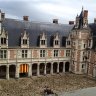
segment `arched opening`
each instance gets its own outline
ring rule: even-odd
[[[4,66],[0,66],[0,78],[5,79],[6,77],[6,65],[2,65]]]
[[[53,63],[53,73],[57,73],[57,63],[55,63],[57,62]]]
[[[51,63],[47,63],[46,68],[46,74],[50,74],[51,68]]]
[[[70,63],[68,62],[66,62],[65,65],[65,72],[69,72]]]
[[[32,64],[32,76],[36,76],[37,74],[37,64]]]
[[[45,67],[44,63],[40,63],[39,67],[40,65],[40,75],[44,75],[44,67]]]
[[[14,65],[10,65],[9,68],[9,75],[11,78],[15,78],[16,66]]]
[[[20,76],[21,77],[28,77],[28,74],[29,68],[28,64],[21,64],[20,67],[20,72],[19,70]]]
[[[59,65],[59,72],[63,72],[63,62],[60,62]]]

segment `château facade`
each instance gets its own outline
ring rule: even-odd
[[[95,47],[96,40],[95,42],[96,35],[95,31],[96,31],[96,23],[88,24],[88,11],[82,9],[81,14],[76,16],[75,24],[74,25],[60,24],[58,23],[58,19],[54,19],[52,23],[37,22],[29,21],[28,16],[23,16],[23,20],[17,20],[13,19],[5,18],[5,13],[0,12],[0,78],[4,78],[8,79],[12,77],[17,78],[24,76],[28,77],[45,75],[50,74],[63,73],[68,72],[72,72],[76,74],[86,74],[92,77],[96,77],[96,67],[95,62],[96,58]],[[70,23],[73,24],[73,22]]]

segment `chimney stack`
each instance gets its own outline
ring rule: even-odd
[[[74,21],[69,21],[69,25],[74,25]]]
[[[24,21],[28,21],[28,17],[30,16],[23,16],[23,19]]]
[[[88,15],[88,10],[84,10],[84,17],[86,17],[87,19]]]
[[[53,19],[53,23],[58,24],[58,19]]]

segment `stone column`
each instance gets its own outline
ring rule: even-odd
[[[9,80],[9,65],[7,65],[6,68],[6,79]]]
[[[17,78],[18,80],[19,76],[19,64],[17,64],[16,67],[15,78]]]
[[[71,63],[69,61],[69,72],[71,72]]]
[[[46,64],[45,62],[44,71],[44,75],[46,75]]]
[[[65,73],[65,61],[63,64],[63,73]]]
[[[59,73],[59,61],[57,64],[57,73]]]
[[[53,62],[51,65],[51,72],[49,73],[53,74]]]
[[[32,77],[32,64],[29,64],[28,76],[28,77]]]
[[[37,64],[37,76],[41,75],[40,74],[40,66],[39,68],[40,64]]]

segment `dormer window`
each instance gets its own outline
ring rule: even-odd
[[[56,47],[60,47],[60,38],[58,33],[57,32],[54,36],[53,44],[55,44],[52,46]]]
[[[21,34],[21,47],[24,48],[28,48],[29,46],[29,36],[27,32],[26,31],[26,30],[23,31],[25,32]]]
[[[6,38],[2,37],[1,38],[1,44],[6,44]]]
[[[27,45],[25,44],[27,44],[27,39],[23,39],[23,44]]]
[[[59,41],[57,40],[55,40],[55,45],[58,45],[59,43]]]
[[[45,33],[43,32],[44,33],[40,34],[40,47],[46,47],[47,45],[47,38]]]
[[[41,45],[45,45],[45,40],[41,40]]]
[[[8,47],[8,37],[7,33],[3,27],[2,29],[0,39],[0,43],[2,48],[5,47],[3,48]]]
[[[70,41],[68,39],[67,44],[68,45],[70,45]]]

